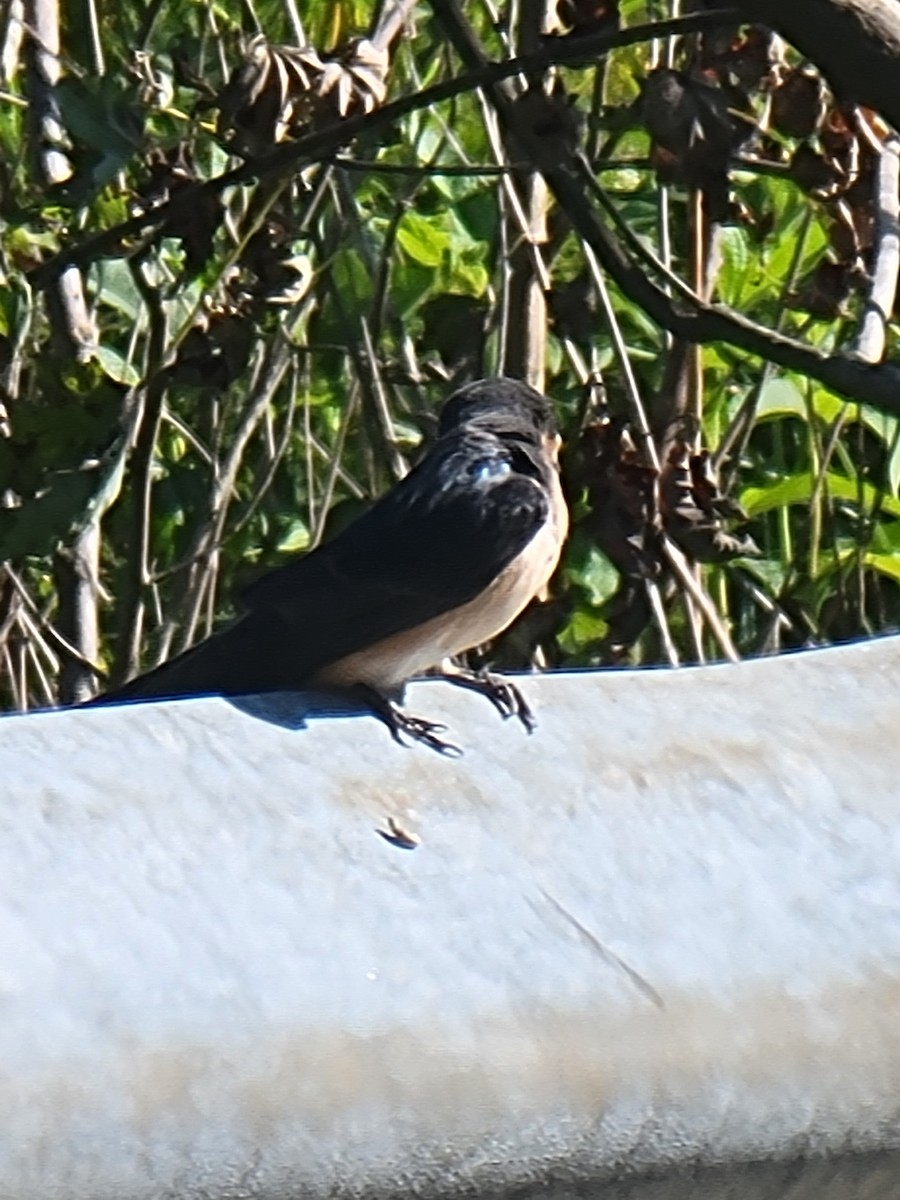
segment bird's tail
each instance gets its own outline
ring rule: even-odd
[[[190,696],[247,694],[259,690],[268,690],[259,677],[258,632],[245,617],[150,671],[103,693],[86,702],[84,706],[96,706],[129,702],[182,698]]]

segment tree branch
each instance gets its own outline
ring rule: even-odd
[[[208,181],[183,187],[170,200],[61,250],[28,274],[33,287],[45,288],[72,264],[84,267],[120,249],[125,240],[156,234],[168,220],[196,210],[208,193],[219,195],[224,189],[271,177],[288,176],[312,163],[330,158],[337,150],[358,138],[387,126],[410,113],[525,72],[539,71],[555,64],[588,61],[615,48],[675,34],[687,33],[713,27],[736,14],[732,6],[713,11],[644,25],[626,30],[576,39],[558,39],[537,53],[488,64],[389,103],[368,113],[352,117],[278,147]]]
[[[900,67],[900,4],[892,0],[736,0],[736,6],[746,20],[763,23],[774,29],[821,69],[840,98],[872,107],[900,130],[900,90],[896,84]]]
[[[838,394],[869,403],[882,410],[900,414],[900,367],[892,363],[870,364],[848,355],[830,355],[758,324],[723,306],[705,302],[683,287],[676,302],[628,257],[622,242],[601,219],[590,201],[593,173],[566,127],[565,114],[547,98],[543,100],[544,113],[536,111],[542,97],[532,94],[516,104],[502,87],[493,86],[490,91],[501,120],[514,136],[528,158],[538,164],[556,200],[581,238],[591,247],[601,265],[626,296],[644,310],[658,324],[686,342],[724,342],[822,382]],[[480,58],[480,48],[471,41],[467,24],[457,13],[453,0],[440,5],[440,15],[458,53],[468,67],[476,71]]]

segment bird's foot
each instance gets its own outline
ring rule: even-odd
[[[475,671],[454,665],[451,669],[442,671],[442,677],[449,682],[486,696],[505,720],[515,716],[530,735],[537,726],[537,721],[524,696],[517,686],[502,676],[491,672],[485,668]]]
[[[396,742],[401,745],[405,745],[403,735],[449,757],[461,757],[463,753],[462,749],[454,744],[446,741],[437,735],[446,730],[446,725],[433,722],[406,712],[401,706],[373,688],[361,685],[360,689],[367,703],[372,709],[386,724]]]
[[[392,704],[390,718],[388,722],[392,735],[398,743],[403,744],[401,733],[413,740],[450,757],[461,757],[463,753],[461,748],[439,737],[438,734],[446,730],[447,726],[408,713]]]

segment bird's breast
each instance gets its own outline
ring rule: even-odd
[[[550,507],[548,518],[521,553],[503,569],[480,595],[460,606],[407,630],[399,632],[321,669],[314,678],[316,683],[346,687],[362,683],[388,693],[448,658],[490,640],[502,632],[547,585],[557,565],[568,529],[568,514],[557,475],[554,471],[549,485]]]

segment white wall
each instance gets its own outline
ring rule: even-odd
[[[896,1144],[900,1108],[900,638],[863,645],[729,667],[663,672],[559,675],[523,681],[541,722],[532,738],[480,698],[434,682],[411,688],[412,710],[445,721],[467,753],[459,760],[396,745],[372,717],[317,718],[291,730],[219,700],[17,716],[0,724],[0,1197],[18,1200],[139,1200],[162,1197],[311,1197],[410,1190],[442,1198],[516,1185],[583,1185],[629,1177],[603,1197],[819,1197],[896,1197],[898,1161],[883,1157],[786,1166],[807,1153],[883,1150]],[[688,1178],[679,1169],[764,1160],[768,1168]],[[422,842],[405,850],[378,836],[391,819]],[[261,708],[286,716],[292,705],[268,700]]]

